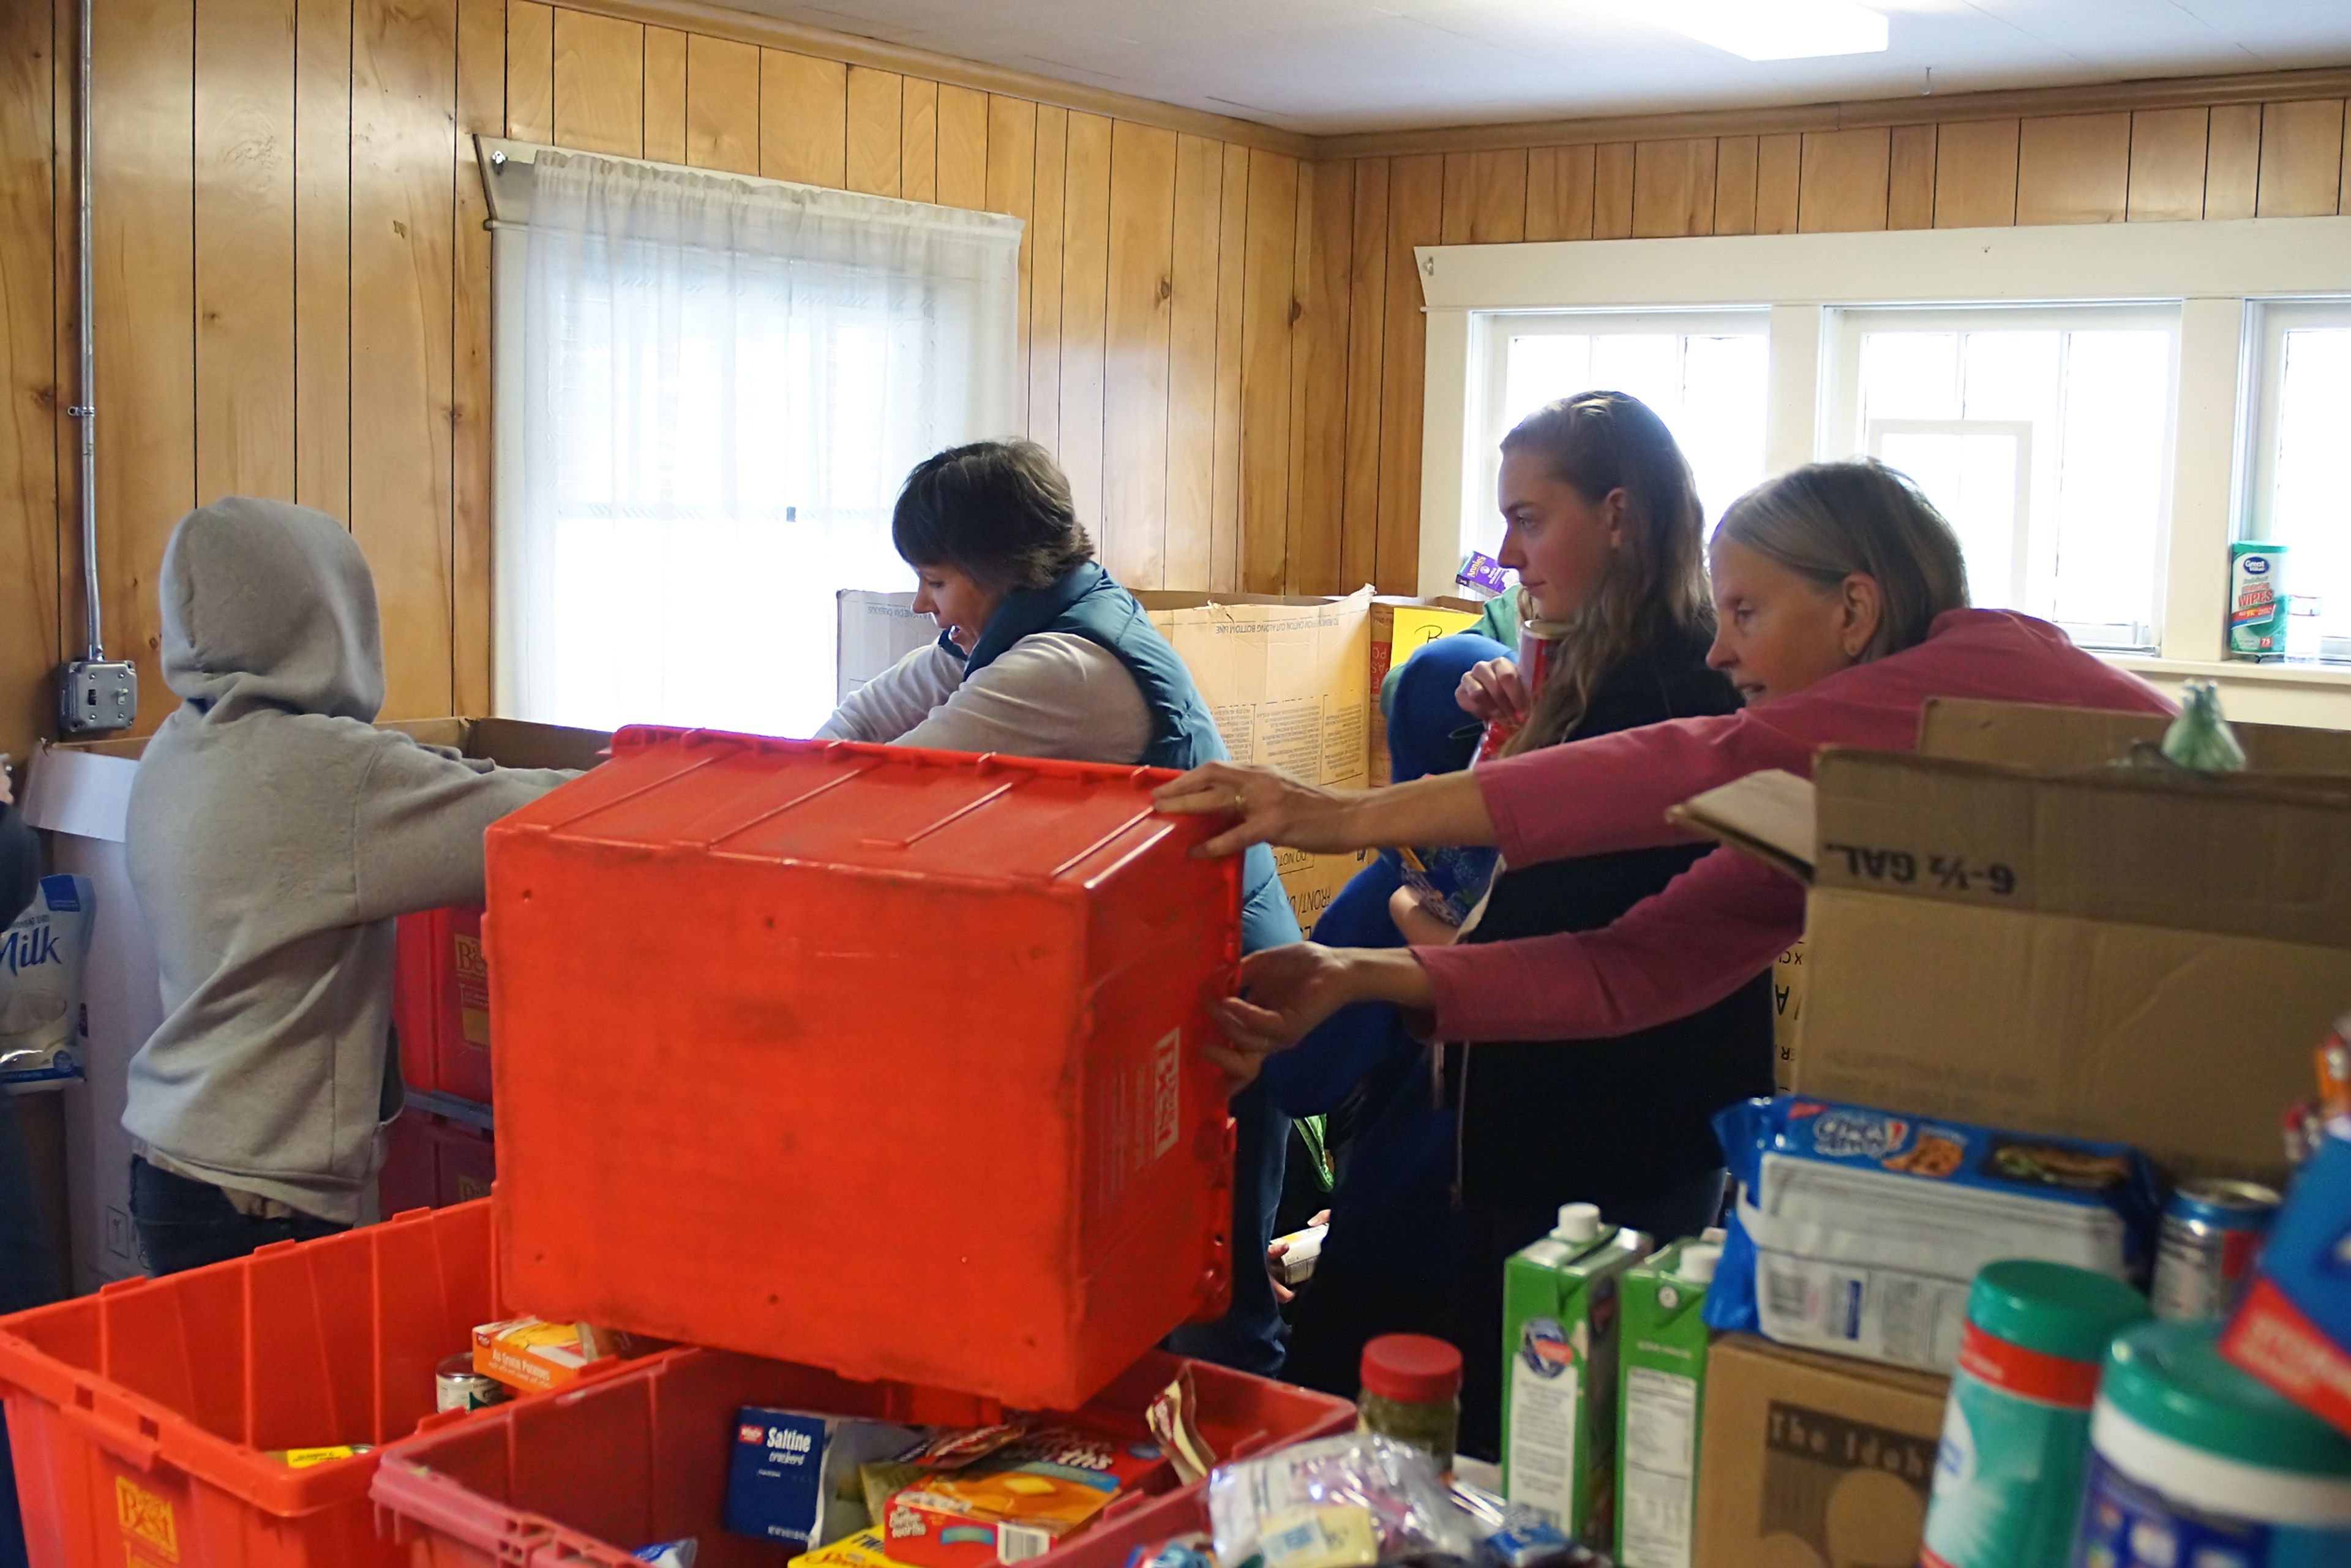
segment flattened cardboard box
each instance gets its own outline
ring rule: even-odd
[[[1929,707],[1924,740],[1966,758],[1828,749],[1814,768],[1813,821],[1799,823],[1802,781],[1761,774],[1739,785],[1757,810],[1719,834],[1790,867],[1812,862],[1803,1010],[1793,1079],[1798,1092],[2008,1127],[2134,1143],[2180,1174],[2277,1175],[2280,1113],[2308,1092],[2308,1053],[2351,998],[2351,735],[2239,726],[2251,757],[2281,771],[2215,777],[2102,766],[2135,740],[2160,738],[2162,718],[1953,704]]]
[[[1142,591],[1135,595],[1186,665],[1236,761],[1277,766],[1301,778],[1332,787],[1361,788],[1366,785],[1370,590],[1341,599]],[[843,697],[909,652],[936,638],[928,617],[912,614],[910,593],[841,592],[839,690]],[[1322,909],[1370,857],[1366,852],[1326,856],[1277,848],[1276,862],[1301,929],[1310,931]]]
[[[1381,686],[1391,670],[1427,643],[1463,631],[1474,623],[1483,607],[1480,601],[1449,596],[1416,599],[1385,596],[1374,599],[1370,608],[1369,658],[1367,675],[1369,777],[1374,787],[1384,787],[1392,781],[1384,716],[1379,703]]]
[[[1918,1560],[1949,1383],[1942,1377],[1779,1347],[1745,1334],[1719,1339],[1710,1352],[1700,1448],[1695,1568],[1904,1568]]]

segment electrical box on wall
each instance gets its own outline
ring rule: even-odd
[[[65,663],[57,672],[58,718],[61,730],[68,735],[85,735],[127,729],[134,723],[138,704],[135,666],[126,662],[82,660]]]

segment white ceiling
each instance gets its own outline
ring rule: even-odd
[[[1801,103],[2351,63],[2351,0],[1871,0],[1891,18],[1891,48],[1881,54],[1750,64],[1643,21],[1640,0],[726,0],[739,8],[1312,133]]]

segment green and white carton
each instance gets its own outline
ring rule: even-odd
[[[1625,1273],[1622,1287],[1616,1537],[1612,1549],[1619,1568],[1692,1568],[1698,1442],[1710,1335],[1702,1317],[1703,1302],[1722,1253],[1719,1242],[1695,1239],[1670,1244]]]
[[[1554,1230],[1511,1257],[1505,1265],[1502,1402],[1503,1489],[1508,1500],[1534,1508],[1573,1538],[1604,1548],[1613,1532],[1620,1279],[1649,1251],[1649,1237],[1639,1231],[1604,1225],[1595,1205],[1573,1203],[1561,1208]]]

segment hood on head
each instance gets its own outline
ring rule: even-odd
[[[385,681],[376,597],[366,557],[343,525],[319,511],[277,501],[231,497],[193,511],[178,524],[165,550],[161,577],[162,664],[172,692],[200,709],[224,717],[254,708],[273,708],[372,721],[382,705]]]

